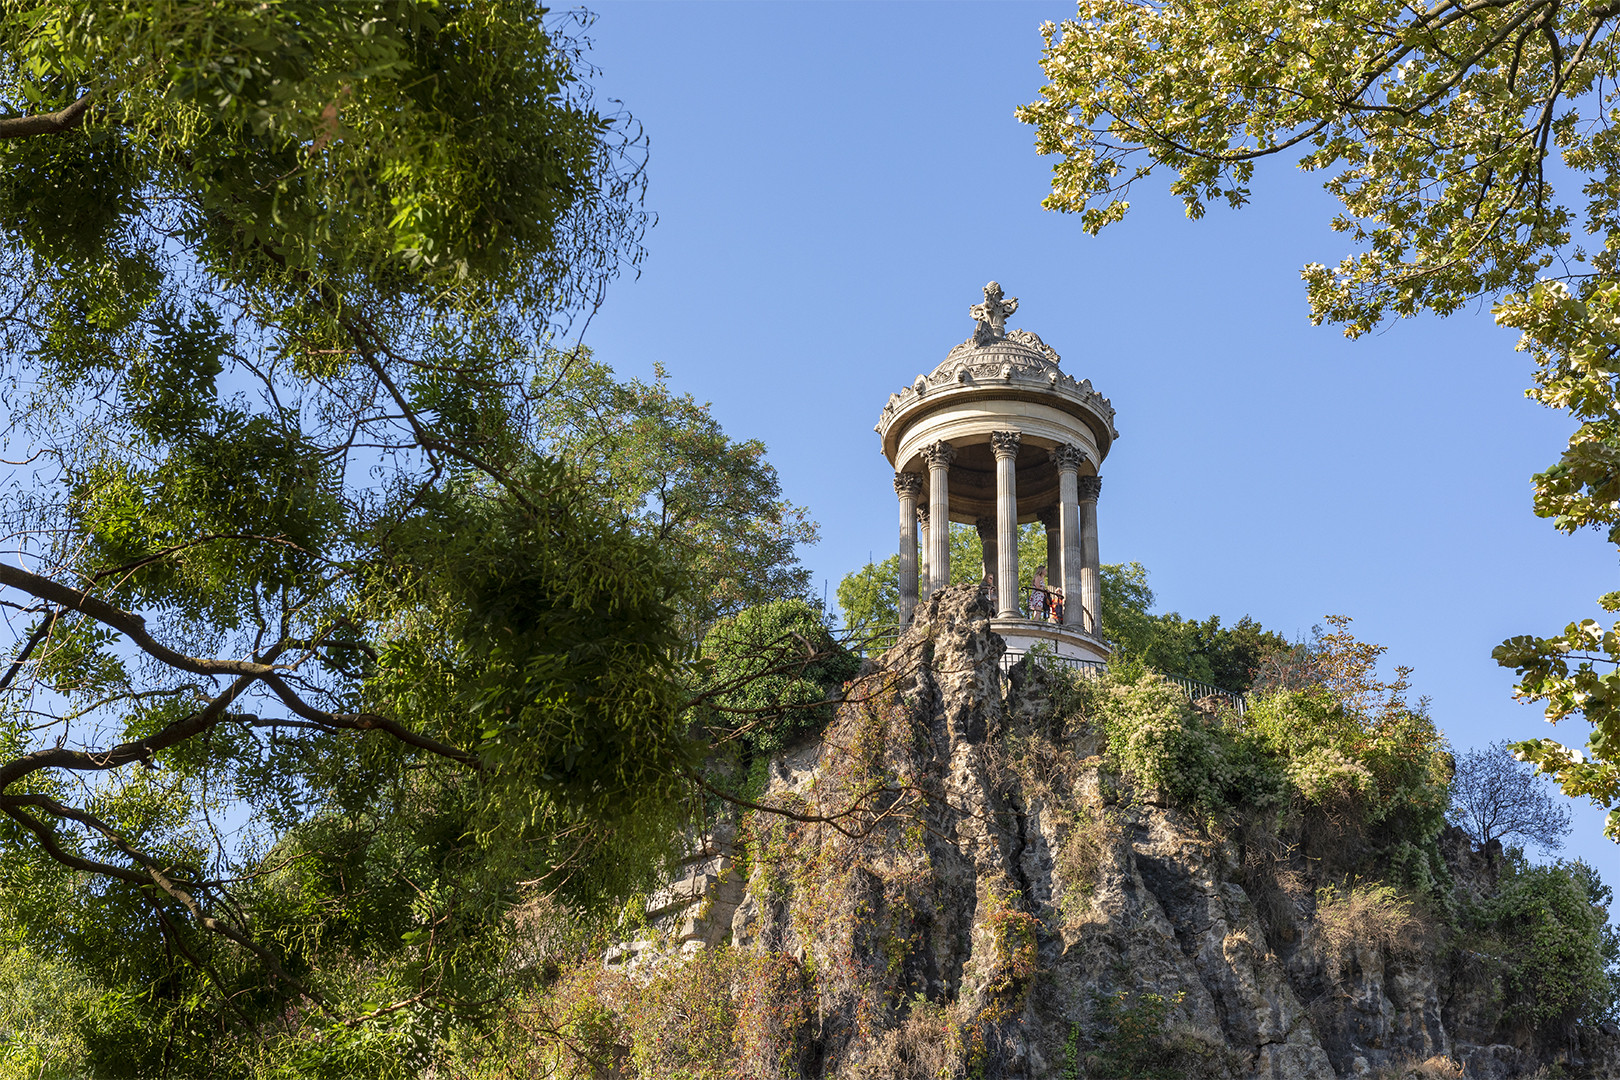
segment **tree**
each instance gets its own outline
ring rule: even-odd
[[[899,555],[895,554],[878,563],[868,563],[862,568],[845,575],[835,593],[845,630],[852,645],[864,652],[868,646],[880,649],[885,648],[898,628],[899,578]]]
[[[1570,828],[1570,810],[1555,803],[1545,786],[1537,779],[1535,771],[1515,760],[1505,741],[1471,751],[1457,759],[1451,787],[1452,808],[1449,816],[1453,823],[1464,829],[1475,844],[1482,847],[1494,841],[1515,840],[1533,843],[1550,851],[1560,849]]]
[[[525,3],[416,5],[348,1],[283,5],[14,3],[0,17],[0,265],[10,458],[28,461],[0,502],[10,547],[0,583],[15,647],[0,680],[0,938],[92,981],[100,1013],[84,1029],[91,1072],[230,1072],[261,1054],[293,1071],[385,1075],[406,1069],[409,1021],[474,1012],[507,975],[498,941],[520,881],[580,905],[601,905],[645,884],[680,820],[692,750],[683,713],[680,616],[690,583],[667,550],[601,509],[578,471],[540,456],[543,345],[641,250],[641,150],[632,130],[593,109],[574,30]]]
[[[1472,914],[1473,931],[1487,936],[1480,950],[1500,972],[1502,1003],[1507,1018],[1533,1033],[1545,1045],[1560,1045],[1578,1024],[1614,1020],[1620,941],[1607,919],[1612,892],[1593,868],[1579,860],[1542,865],[1531,864],[1515,851],[1505,861],[1500,890]]]
[[[1124,217],[1129,189],[1162,166],[1175,174],[1170,187],[1196,219],[1214,199],[1243,206],[1258,160],[1293,153],[1301,169],[1327,174],[1324,185],[1344,206],[1332,224],[1355,249],[1333,268],[1313,263],[1303,269],[1313,320],[1339,323],[1354,338],[1392,316],[1454,312],[1474,298],[1494,298],[1497,322],[1517,329],[1536,366],[1531,397],[1580,421],[1560,461],[1535,477],[1534,511],[1565,531],[1596,527],[1620,544],[1615,494],[1620,491],[1620,331],[1620,148],[1607,85],[1620,65],[1619,6],[1524,0],[1478,4],[1453,0],[1416,7],[1388,0],[1235,6],[1210,0],[1145,3],[1080,0],[1077,19],[1045,27],[1043,99],[1018,111],[1037,130],[1037,151],[1059,157],[1044,206],[1077,214],[1092,233]],[[1494,651],[1499,662],[1520,672],[1519,697],[1545,701],[1551,722],[1579,713],[1593,726],[1585,754],[1548,739],[1518,743],[1515,750],[1558,778],[1565,791],[1611,808],[1606,831],[1620,841],[1620,629],[1583,620],[1550,637],[1518,635]],[[1587,199],[1579,213],[1560,202],[1553,185],[1567,175]],[[1606,610],[1620,610],[1620,593],[1602,598]],[[1576,243],[1576,228],[1598,239]]]
[[[549,449],[593,478],[598,499],[605,508],[634,522],[638,530],[664,547],[696,578],[696,586],[687,596],[682,615],[694,640],[718,619],[772,600],[809,596],[809,570],[799,563],[796,547],[815,543],[818,528],[805,509],[782,499],[780,482],[760,440],[732,441],[711,414],[709,405],[670,391],[665,370],[656,364],[653,382],[616,380],[611,368],[594,360],[587,349],[548,352],[541,378],[547,387],[540,435]]]
[[[819,609],[800,599],[784,599],[749,608],[714,625],[704,639],[703,654],[713,665],[695,702],[711,728],[713,744],[739,739],[747,758],[779,749],[801,732],[831,720],[844,683],[856,675],[860,661],[830,635]]]

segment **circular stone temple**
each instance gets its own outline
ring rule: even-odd
[[[984,302],[969,309],[977,324],[972,338],[952,349],[941,364],[890,398],[876,426],[885,456],[892,465],[900,515],[900,626],[910,626],[918,602],[951,582],[949,521],[975,524],[983,545],[985,582],[997,614],[991,625],[1015,651],[1043,643],[1062,656],[1104,660],[1111,650],[1102,638],[1096,507],[1101,485],[1097,470],[1116,437],[1113,406],[1086,381],[1062,373],[1058,354],[1031,331],[1004,328],[1019,303],[992,281],[984,288]],[[1018,557],[1019,525],[1033,520],[1044,523],[1047,538],[1046,583],[1020,591]]]

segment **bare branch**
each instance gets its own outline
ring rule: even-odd
[[[92,92],[85,94],[72,103],[57,112],[25,116],[0,118],[0,139],[10,139],[46,135],[60,134],[77,127],[82,123],[93,96]]]
[[[122,633],[155,659],[188,673],[206,675],[248,675],[259,677],[274,672],[273,666],[243,661],[198,658],[187,656],[158,643],[147,631],[143,617],[115,607],[83,591],[76,590],[50,579],[0,562],[0,585],[16,588],[47,601],[87,615]]]

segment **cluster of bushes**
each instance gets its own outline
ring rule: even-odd
[[[480,1080],[543,1076],[561,1080],[594,1080],[602,1076],[680,1077],[689,1080],[752,1080],[756,1077],[800,1073],[806,1046],[803,1036],[815,1000],[804,968],[788,956],[758,956],[731,949],[711,949],[680,962],[664,963],[651,979],[604,966],[583,951],[551,980],[519,994],[504,1005],[498,1022],[485,1033],[463,1030],[446,1049],[450,1074]]]
[[[1497,985],[1504,1021],[1536,1030],[1551,1043],[1581,1022],[1614,1018],[1620,999],[1620,934],[1606,919],[1613,893],[1592,867],[1578,860],[1538,865],[1529,861],[1520,850],[1511,847],[1502,858],[1496,890],[1478,902],[1465,904],[1460,914],[1461,946]]]
[[[1247,616],[1226,627],[1218,615],[1201,620],[1185,618],[1176,612],[1152,614],[1156,598],[1148,582],[1148,572],[1139,562],[1101,565],[1101,619],[1104,632],[1117,654],[1149,669],[1182,675],[1238,694],[1248,689],[1257,670],[1268,656],[1292,648],[1288,640]],[[847,632],[859,646],[881,649],[895,632],[898,618],[898,558],[897,554],[847,574],[838,587],[837,597]],[[953,524],[951,532],[952,584],[978,581],[983,568],[981,542],[973,527]],[[1020,586],[1029,587],[1035,568],[1046,563],[1046,540],[1041,525],[1031,524],[1021,528],[1019,548]]]
[[[1286,691],[1253,698],[1242,720],[1230,712],[1212,713],[1195,708],[1178,688],[1149,674],[1132,683],[1109,680],[1092,694],[1093,713],[1106,738],[1106,760],[1113,768],[1176,804],[1212,819],[1235,814],[1271,813],[1274,828],[1315,828],[1320,835],[1332,826],[1335,861],[1379,866],[1408,886],[1425,888],[1434,883],[1438,860],[1435,840],[1446,819],[1450,762],[1442,736],[1424,711],[1396,704],[1375,718],[1353,712],[1322,688]]]

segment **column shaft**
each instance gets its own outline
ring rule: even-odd
[[[998,618],[1016,618],[1020,616],[1019,596],[1017,499],[1016,492],[1016,460],[1021,438],[1020,433],[1013,431],[992,432],[991,438],[996,464],[998,559],[997,592]]]
[[[1052,589],[1062,590],[1062,563],[1061,518],[1060,507],[1055,506],[1039,514],[1039,519],[1044,527],[1046,542],[1046,579]]]
[[[1039,513],[1038,517],[1044,528],[1046,543],[1046,553],[1044,574],[1047,596],[1042,617],[1050,620],[1056,597],[1063,589],[1062,572],[1061,513],[1057,505]]]
[[[1051,451],[1051,459],[1058,468],[1060,496],[1059,503],[1061,558],[1061,576],[1057,578],[1064,597],[1063,624],[1086,632],[1090,631],[1087,621],[1083,582],[1082,530],[1079,501],[1079,468],[1086,459],[1085,453],[1075,446],[1063,445]]]
[[[932,592],[929,564],[930,541],[928,507],[925,503],[918,506],[916,512],[919,531],[919,557],[918,562],[919,584],[919,603],[928,599]]]
[[[898,628],[902,631],[911,624],[918,599],[917,501],[922,489],[921,477],[911,473],[896,473],[894,479],[894,486],[899,502],[899,573]]]
[[[1086,614],[1085,630],[1095,636],[1101,636],[1102,628],[1100,613],[1100,560],[1097,521],[1097,501],[1100,494],[1100,476],[1079,477],[1079,517],[1081,578],[1080,583],[1081,598]]]
[[[929,561],[931,584],[931,591],[936,592],[949,586],[950,580],[948,472],[955,455],[954,448],[943,442],[935,442],[922,455],[929,465],[930,546]]]
[[[997,557],[998,543],[997,526],[995,517],[985,516],[977,519],[975,523],[977,532],[980,539],[983,555],[982,581],[994,584],[998,581],[999,565]]]

